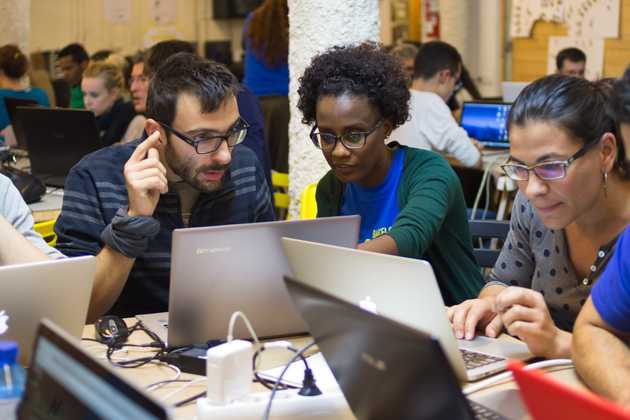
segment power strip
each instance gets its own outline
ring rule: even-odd
[[[342,420],[356,420],[343,395],[340,391],[329,391],[317,396],[306,397],[298,395],[296,390],[277,391],[273,401],[270,418],[274,420],[312,420],[319,419]],[[243,420],[260,420],[269,401],[270,392],[251,393],[244,397],[227,405],[211,405],[206,398],[197,399],[197,420],[232,420],[236,419]]]

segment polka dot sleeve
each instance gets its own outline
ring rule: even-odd
[[[499,284],[507,286],[512,285],[531,288],[533,274],[535,267],[535,258],[531,247],[530,234],[532,227],[533,212],[531,206],[526,198],[519,192],[515,199],[511,214],[510,227],[507,237],[496,263],[489,276],[487,286],[494,284]]]

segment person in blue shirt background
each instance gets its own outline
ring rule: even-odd
[[[630,407],[630,327],[630,225],[621,235],[617,243],[615,254],[591,292],[591,296],[581,310],[575,325],[573,344],[573,356],[577,371],[590,388],[627,407]],[[622,78],[615,82],[612,106],[626,151],[630,150],[630,66]],[[626,157],[623,170],[630,173],[630,160]],[[630,214],[630,202],[626,208]]]
[[[10,44],[0,47],[0,131],[5,129],[11,124],[4,101],[4,97],[9,97],[35,100],[38,104],[49,107],[49,100],[45,91],[39,88],[25,86],[23,79],[28,69],[28,60],[24,53],[15,45]],[[4,135],[0,133],[0,144],[4,143]]]
[[[253,11],[246,20],[243,31],[243,41],[245,53],[244,62],[244,78],[243,83],[259,98],[264,118],[265,136],[270,152],[272,168],[277,171],[288,173],[288,136],[289,114],[288,89],[289,80],[288,57],[288,11],[287,0],[265,0],[263,4]]]

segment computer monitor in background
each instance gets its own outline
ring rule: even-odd
[[[469,102],[464,102],[460,124],[468,134],[471,137],[481,142],[484,146],[502,148],[509,148],[507,120],[511,104],[503,102],[493,102],[471,101]]]
[[[168,419],[169,410],[138,388],[130,384],[111,369],[95,359],[82,349],[79,342],[53,323],[45,319],[40,324],[28,375],[25,392],[18,409],[18,419],[115,419]]]

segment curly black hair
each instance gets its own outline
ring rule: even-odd
[[[400,64],[396,59],[377,44],[372,42],[366,42],[358,45],[336,46],[319,55],[315,56],[299,81],[300,85],[298,89],[299,98],[298,107],[303,114],[302,123],[310,125],[316,121],[316,105],[320,97],[330,95],[336,97],[346,94],[357,96],[367,96],[369,103],[375,106],[379,111],[382,118],[390,120],[394,128],[398,127],[408,119],[410,93],[407,87],[406,77]]]

